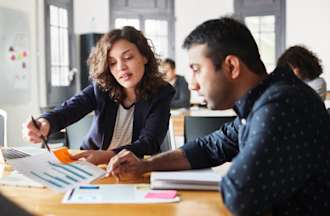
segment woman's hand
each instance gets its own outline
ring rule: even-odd
[[[40,118],[35,120],[37,125],[38,125],[39,129],[37,128],[36,128],[31,119],[27,120],[22,126],[22,131],[23,139],[35,144],[37,143],[41,143],[42,141],[42,136],[46,138],[48,135],[50,130],[50,126],[49,121],[43,118]]]
[[[85,158],[87,161],[96,165],[103,164],[107,164],[110,160],[115,154],[113,151],[109,150],[108,151],[102,150],[87,150],[80,153],[76,154],[71,157],[76,160],[77,160],[81,158]]]

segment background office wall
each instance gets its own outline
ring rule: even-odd
[[[0,103],[0,108],[7,110],[9,115],[8,142],[11,145],[21,145],[24,143],[21,137],[21,125],[31,113],[36,115],[39,111],[39,106],[44,106],[46,102],[45,78],[44,26],[44,10],[43,0],[0,0],[0,7],[5,7],[25,11],[29,16],[31,60],[30,64],[31,70],[31,100],[27,103],[16,106]],[[286,34],[287,46],[293,45],[299,43],[305,44],[315,52],[323,61],[325,76],[329,87],[330,85],[330,2],[322,0],[287,0]],[[233,12],[233,0],[175,0],[176,32],[176,59],[178,67],[178,73],[185,75],[188,80],[190,80],[190,73],[188,67],[187,54],[181,47],[184,37],[198,24],[207,19],[213,18]],[[74,30],[76,34],[91,32],[105,32],[109,30],[109,7],[111,7],[108,0],[84,0],[83,4],[80,0],[74,0],[74,18],[75,26]]]
[[[327,82],[328,86],[328,90],[330,90],[330,1],[318,0],[311,1],[307,0],[287,0],[286,27],[286,46],[288,47],[294,45],[298,43],[305,44],[309,48],[315,52],[322,61],[324,72],[321,76],[325,78]]]
[[[28,118],[30,114],[38,114],[39,104],[44,103],[42,96],[43,97],[45,90],[45,85],[41,84],[40,80],[44,80],[44,73],[40,73],[40,68],[42,68],[44,64],[43,61],[39,61],[40,57],[44,56],[44,50],[41,45],[42,45],[43,38],[40,37],[43,30],[43,25],[39,23],[44,19],[39,20],[37,17],[40,10],[36,9],[43,6],[39,4],[44,1],[30,0],[0,0],[0,7],[8,8],[18,10],[25,12],[28,16],[29,22],[29,33],[30,61],[28,67],[30,67],[31,78],[31,82],[30,84],[31,88],[30,92],[29,101],[18,105],[7,104],[0,102],[0,108],[6,110],[8,114],[8,144],[17,146],[23,144],[21,136],[21,127],[22,123]],[[1,92],[1,86],[0,89]]]
[[[77,34],[81,34],[93,32],[94,33],[106,33],[109,29],[109,10],[110,12],[109,4],[109,0],[83,0],[83,2],[80,0],[74,0],[74,27],[74,32]]]

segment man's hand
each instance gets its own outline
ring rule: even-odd
[[[130,178],[138,177],[142,175],[144,173],[150,171],[149,169],[148,171],[148,162],[140,159],[135,156],[134,153],[124,149],[116,155],[111,159],[107,170],[118,180],[121,178],[129,177]]]
[[[109,161],[115,154],[113,151],[95,150],[88,150],[80,153],[76,154],[71,157],[76,160],[77,160],[81,158],[85,158],[87,161],[96,165],[101,164],[107,164]]]

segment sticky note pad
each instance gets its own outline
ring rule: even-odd
[[[61,148],[60,148],[53,151],[53,152],[57,159],[63,163],[68,163],[76,161],[73,159],[72,158],[67,148],[65,147]]]
[[[147,193],[144,197],[146,198],[157,199],[171,199],[176,197],[176,191],[174,190],[166,190],[162,191],[151,191]]]

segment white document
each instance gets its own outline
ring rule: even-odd
[[[10,175],[3,176],[0,180],[0,185],[8,186],[25,187],[32,187],[41,188],[45,188],[45,186],[25,176],[21,174],[16,171],[14,171],[9,174]]]
[[[218,174],[211,169],[204,169],[200,170],[191,170],[177,171],[173,171],[151,172],[151,189],[180,189],[203,190],[219,190],[219,185],[222,175]]]
[[[29,157],[17,159],[9,160],[7,161],[13,168],[21,173],[27,177],[58,192],[64,192],[68,190],[81,183],[88,183],[100,177],[105,175],[105,171],[102,169],[86,161],[77,161],[67,164],[63,164],[51,153],[46,153],[40,154]]]
[[[139,184],[100,184],[98,185],[81,185],[74,188],[68,191],[63,198],[62,203],[69,204],[128,204],[136,204],[159,203],[163,203],[177,202],[181,199],[177,196],[173,198],[146,198],[146,195],[151,192],[155,193],[159,192],[160,193],[163,191],[150,190],[149,185]]]

